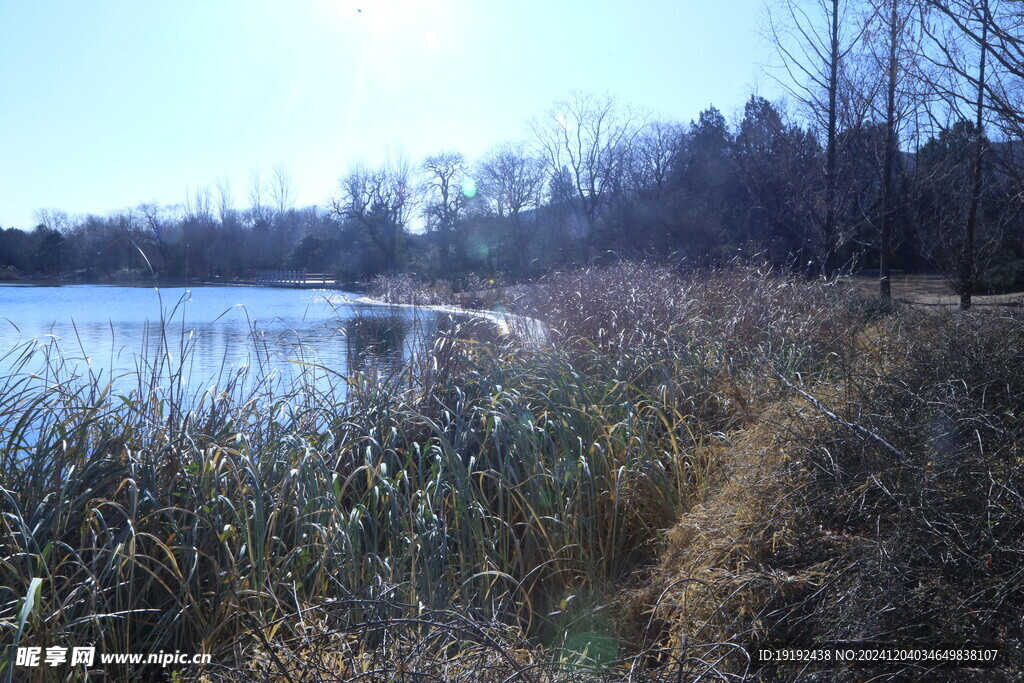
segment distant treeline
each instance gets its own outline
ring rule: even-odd
[[[521,278],[600,258],[651,256],[709,263],[739,255],[813,274],[852,269],[936,269],[946,273],[969,305],[970,292],[1024,287],[1024,233],[1022,219],[1024,109],[1018,105],[1024,82],[1022,24],[1013,7],[993,0],[978,4],[916,0],[789,0],[771,14],[770,31],[789,74],[789,110],[753,95],[733,124],[712,106],[687,125],[655,118],[605,96],[574,93],[531,122],[528,140],[502,145],[476,161],[450,150],[417,162],[392,158],[376,167],[351,166],[327,206],[292,209],[290,178],[279,166],[268,183],[253,175],[248,208],[236,209],[227,183],[195,193],[183,206],[141,206],[105,216],[71,218],[57,211],[39,212],[39,225],[30,233],[10,229],[0,233],[0,266],[11,276],[79,274],[85,277],[112,278],[152,273],[179,278],[244,277],[260,270],[297,269],[334,274],[346,282],[400,270],[453,279],[471,273]]]

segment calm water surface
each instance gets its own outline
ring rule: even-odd
[[[0,285],[0,375],[29,371],[39,373],[43,366],[62,367],[63,376],[115,378],[115,386],[131,387],[138,369],[161,364],[163,371],[181,369],[191,390],[202,391],[242,368],[248,368],[251,376],[269,376],[282,383],[294,382],[304,372],[325,373],[298,362],[320,365],[340,374],[348,373],[355,364],[374,364],[385,368],[398,366],[414,352],[418,340],[433,332],[433,316],[408,309],[385,309],[350,303],[356,296],[333,290],[310,290],[246,287],[151,288],[85,285],[55,287]],[[29,348],[36,350],[28,362],[21,361]]]

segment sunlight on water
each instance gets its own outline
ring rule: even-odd
[[[156,366],[164,373],[182,372],[190,393],[201,393],[239,372],[285,384],[299,380],[323,385],[358,369],[375,368],[392,369],[401,366],[415,351],[419,339],[433,332],[433,316],[421,311],[382,309],[349,303],[352,295],[334,291],[238,287],[167,288],[163,289],[81,285],[58,287],[4,286],[0,286],[0,377],[18,371],[46,376],[58,368],[62,378],[98,379],[102,384],[114,380],[115,388],[130,387]],[[29,364],[20,364],[26,350],[35,348]]]

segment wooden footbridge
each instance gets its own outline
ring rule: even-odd
[[[338,283],[334,276],[324,272],[312,273],[301,270],[275,270],[273,271],[258,271],[255,276],[248,279],[221,280],[217,279],[204,281],[204,284],[211,284],[254,285],[276,287],[307,288],[338,288]]]

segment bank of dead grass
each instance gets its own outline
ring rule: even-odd
[[[778,398],[752,422],[732,434],[721,456],[728,480],[684,516],[667,536],[665,549],[647,585],[631,594],[629,619],[658,670],[677,672],[683,679],[728,676],[823,680],[977,678],[1012,675],[1020,666],[1024,491],[1024,460],[1021,456],[1024,370],[1019,362],[1024,326],[1020,317],[985,314],[938,316],[907,310],[867,325],[849,343],[857,352],[841,371],[813,382],[801,382],[802,394],[780,382],[776,386]],[[994,668],[897,663],[864,666],[821,663],[765,667],[750,658],[756,648],[862,646],[939,648],[972,644],[997,647],[1002,658]]]

